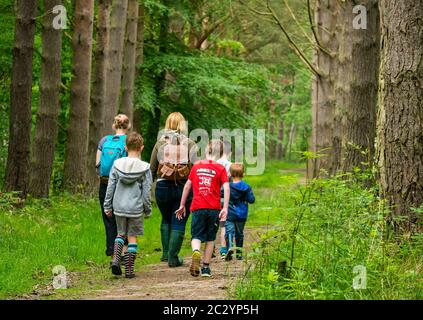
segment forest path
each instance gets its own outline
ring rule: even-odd
[[[210,278],[192,277],[188,271],[192,258],[188,255],[184,257],[184,266],[176,268],[169,268],[166,262],[162,262],[146,265],[137,265],[136,278],[129,279],[113,276],[109,270],[97,269],[102,275],[94,278],[91,273],[81,272],[77,272],[70,275],[71,291],[67,290],[61,293],[52,295],[49,299],[126,300],[170,300],[174,299],[191,300],[219,300],[235,298],[235,286],[238,279],[244,275],[246,270],[250,267],[248,261],[239,261],[235,259],[228,262],[222,261],[216,248],[217,257],[212,259],[211,268],[213,276]],[[261,234],[267,232],[269,227],[262,224],[255,224],[255,226],[247,226],[245,230],[246,242],[245,257],[251,249],[251,244],[259,241]],[[292,181],[285,182],[290,186],[294,187],[306,183],[305,168],[288,168],[277,171],[284,176],[293,177]],[[274,188],[256,187],[255,191],[257,198],[263,198],[274,192]],[[189,238],[188,233],[185,238],[185,245]],[[216,239],[220,239],[220,230]],[[217,247],[221,246],[217,242]]]
[[[238,277],[243,275],[246,265],[244,261],[233,260],[228,262],[222,261],[216,249],[217,256],[212,259],[211,268],[213,276],[210,278],[192,277],[189,272],[189,267],[191,260],[190,256],[185,257],[183,266],[176,268],[169,268],[165,262],[150,265],[142,266],[140,271],[136,273],[136,277],[132,279],[127,279],[123,277],[115,277],[111,275],[113,279],[113,285],[98,289],[80,293],[78,299],[101,300],[161,300],[165,299],[202,300],[218,300],[234,298],[233,291],[234,286]],[[247,243],[254,239],[257,239],[261,229],[255,228],[246,228]]]

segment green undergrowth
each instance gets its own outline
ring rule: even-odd
[[[235,294],[240,299],[423,299],[423,243],[421,233],[410,237],[395,237],[385,221],[390,212],[384,202],[378,197],[376,187],[369,187],[369,173],[357,171],[356,173],[323,180],[314,180],[305,185],[295,187],[289,183],[284,183],[285,179],[290,179],[289,175],[267,177],[262,185],[257,191],[260,200],[252,207],[250,219],[251,224],[267,225],[247,258],[247,269],[236,284]]]

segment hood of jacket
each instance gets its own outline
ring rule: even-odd
[[[133,158],[125,157],[126,158],[121,158],[115,161],[114,165],[119,176],[120,181],[125,184],[131,184],[138,180],[141,177],[146,174],[146,172],[150,169],[150,165],[148,163],[141,160],[137,158]]]
[[[230,191],[231,199],[237,200],[243,198],[244,198],[250,187],[249,186],[246,182],[242,181],[238,182],[231,182],[230,185]]]

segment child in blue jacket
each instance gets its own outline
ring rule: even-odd
[[[244,174],[244,165],[241,163],[233,163],[230,167],[230,173],[233,180],[230,184],[230,195],[228,215],[225,224],[226,234],[227,254],[225,260],[227,261],[231,260],[236,247],[236,257],[238,260],[242,260],[242,251],[244,239],[244,229],[248,215],[248,204],[251,204],[255,202],[255,197],[251,187],[243,180]]]

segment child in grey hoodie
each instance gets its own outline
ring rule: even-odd
[[[117,230],[118,235],[115,241],[112,265],[112,273],[116,275],[121,275],[120,260],[125,238],[128,237],[128,250],[124,257],[125,267],[125,277],[132,278],[135,276],[134,271],[134,266],[137,250],[137,236],[143,235],[143,218],[150,218],[152,210],[151,208],[150,193],[152,182],[152,178],[149,164],[140,159],[140,155],[143,148],[143,139],[140,134],[133,132],[126,137],[126,148],[128,153],[128,157],[119,159],[115,161],[110,173],[104,205],[106,215],[111,216],[113,211],[116,218]]]

